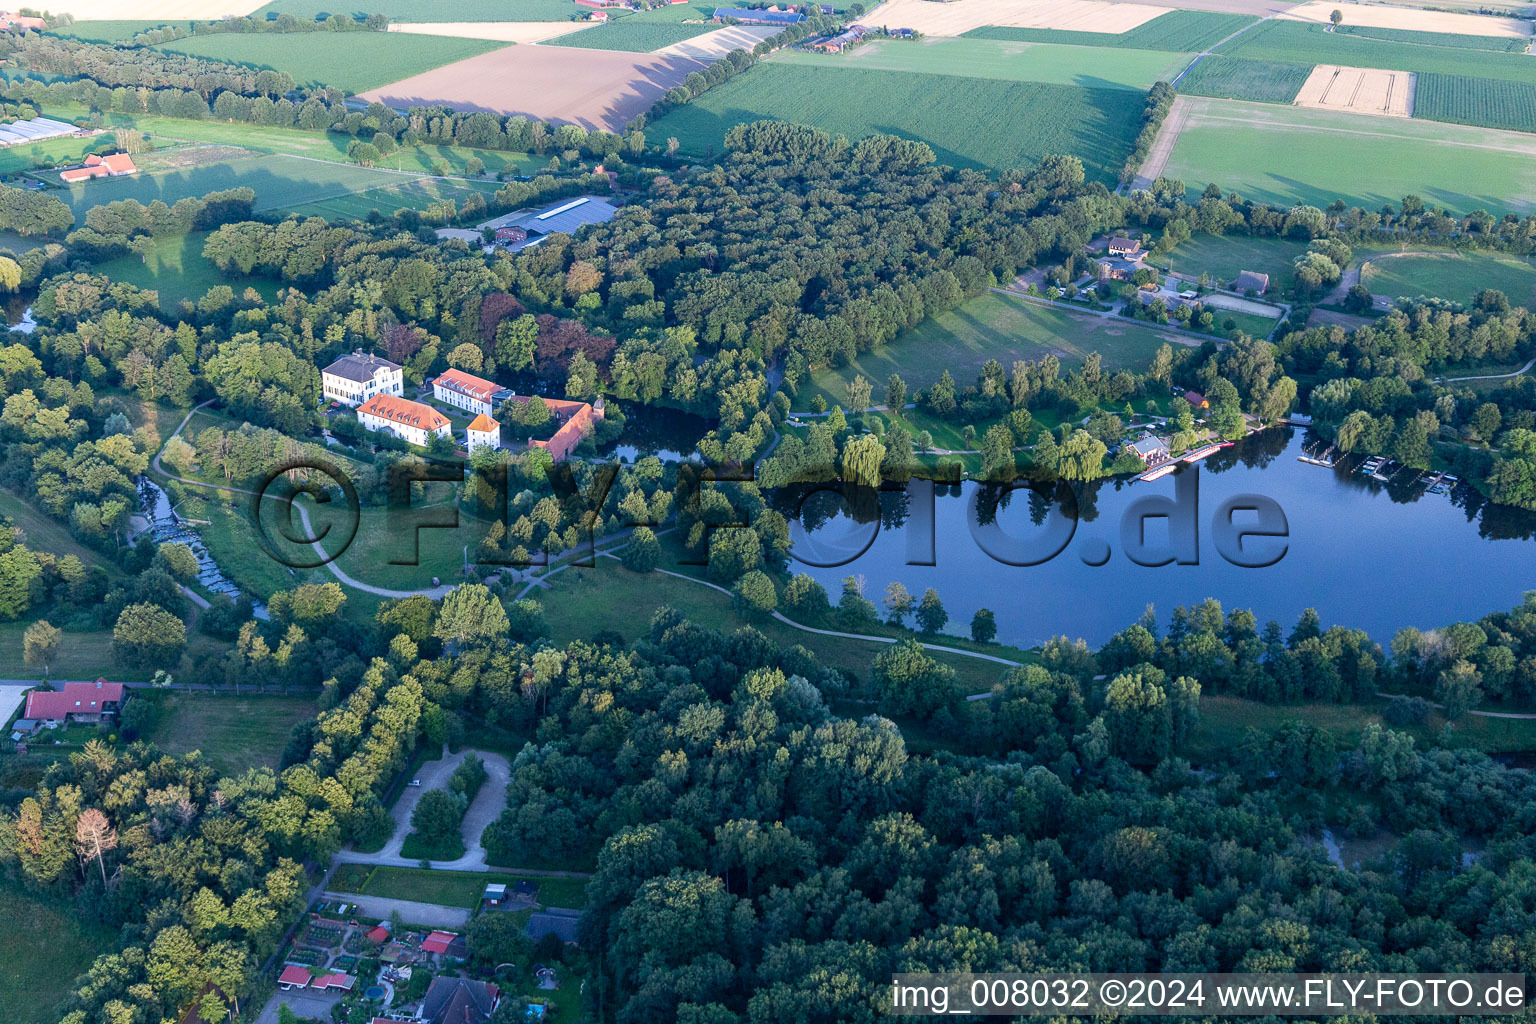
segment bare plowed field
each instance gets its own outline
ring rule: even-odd
[[[441,22],[425,23],[395,22],[389,25],[389,31],[396,32],[522,43],[535,43],[570,34],[592,27],[591,23],[567,21],[545,22]]]
[[[177,20],[213,20],[228,16],[242,16],[250,14],[262,5],[261,0],[135,0],[131,4],[121,0],[64,0],[60,2],[40,5],[55,13],[69,13],[78,21],[113,20],[127,18],[146,20],[158,19]]]
[[[937,3],[930,0],[886,0],[872,16],[880,24],[893,27],[910,27],[931,36],[958,36],[981,26],[998,26],[1066,30],[1119,34],[1139,26],[1167,12],[1165,8],[1137,3],[1111,3],[1094,0],[963,0],[951,3]]]
[[[1412,117],[1416,77],[1413,73],[1407,72],[1325,65],[1315,67],[1293,102],[1299,106],[1399,117]]]
[[[1532,34],[1530,22],[1519,19],[1386,6],[1355,4],[1343,8],[1345,25],[1479,36],[1516,37],[1529,38]],[[1335,0],[1312,0],[1286,12],[1282,18],[1327,24],[1333,11],[1341,9]]]
[[[395,108],[441,104],[460,109],[522,115],[556,123],[578,124],[590,128],[619,132],[630,119],[648,109],[666,91],[680,84],[688,73],[707,67],[705,62],[685,57],[563,47],[508,47],[454,63],[360,94],[363,101],[378,101]]]
[[[779,31],[777,27],[740,25],[722,28],[652,51],[656,54],[682,57],[703,60],[712,60],[723,56],[736,49],[750,50],[763,40]]]

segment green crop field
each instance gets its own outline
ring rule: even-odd
[[[1326,64],[1457,75],[1536,84],[1536,63],[1528,54],[1506,53],[1455,46],[1420,44],[1324,31],[1324,26],[1294,21],[1270,20],[1257,26],[1218,48],[1217,52],[1225,56],[1312,65]]]
[[[1536,133],[1536,84],[1492,80],[1460,76],[1427,73],[1417,76],[1414,98],[1414,112],[1417,117],[1448,122]]]
[[[1503,292],[1512,304],[1530,307],[1536,300],[1536,267],[1530,259],[1489,252],[1425,252],[1420,253],[1387,254],[1367,260],[1361,267],[1361,282],[1374,293],[1395,297],[1433,296],[1469,305],[1477,292],[1486,289],[1496,289]]]
[[[1220,42],[1257,19],[1249,15],[1213,13],[1202,11],[1172,10],[1124,33],[1103,33],[1061,30],[990,26],[978,28],[965,33],[965,37],[1024,42],[1057,43],[1100,47],[1161,50],[1175,52],[1199,52]]]
[[[387,216],[400,209],[422,210],[445,199],[452,199],[461,205],[470,195],[478,192],[488,198],[500,185],[495,182],[474,182],[432,178],[410,180],[324,200],[282,208],[282,212],[298,213],[302,216],[318,216],[330,220],[364,219],[375,209]]]
[[[987,360],[995,359],[1007,368],[1016,360],[1056,355],[1066,368],[1080,364],[1091,351],[1100,353],[1106,371],[1145,367],[1162,343],[1190,344],[1189,338],[1142,324],[1117,320],[988,292],[901,334],[891,342],[862,354],[847,366],[818,369],[794,401],[797,408],[808,408],[812,397],[819,392],[831,404],[846,402],[846,384],[860,374],[879,388],[892,373],[899,373],[912,391],[928,387],[948,368],[958,385],[970,384]]]
[[[81,219],[90,207],[130,197],[146,204],[157,198],[171,204],[180,198],[201,196],[211,191],[246,186],[257,191],[256,210],[282,209],[410,179],[387,171],[277,155],[205,164],[176,171],[91,181],[70,187],[57,193]]]
[[[417,0],[372,0],[366,5],[367,13],[382,13],[392,21],[413,22],[509,21],[518,22],[561,21],[571,19],[573,8],[569,0],[433,0],[430,4]],[[332,12],[336,7],[316,0],[274,0],[253,13],[252,17],[263,17],[269,14],[288,13],[300,18],[312,18]]]
[[[142,289],[153,289],[159,293],[161,309],[174,312],[182,300],[195,302],[216,285],[229,285],[238,296],[248,287],[254,288],[269,301],[274,300],[280,284],[266,278],[253,277],[249,278],[227,277],[201,255],[208,232],[195,232],[182,236],[167,236],[156,239],[154,248],[145,260],[135,254],[128,254],[97,265],[94,270],[114,281],[132,284]]]
[[[8,923],[0,938],[0,955],[7,966],[0,981],[0,1017],[12,1024],[50,1024],[62,1016],[57,1006],[71,990],[76,977],[88,970],[96,956],[117,949],[117,929],[85,922],[74,906],[57,905],[7,884],[0,888],[0,913]]]
[[[545,45],[565,46],[592,49],[634,52],[648,52],[680,42],[720,27],[712,24],[685,24],[677,22],[643,22],[637,16],[612,21],[606,24],[550,40]]]
[[[1124,88],[1143,92],[1158,80],[1171,80],[1188,62],[1190,54],[1174,54],[1167,51],[1123,49],[1114,51],[1113,60],[1106,60],[1103,51],[1084,46],[1024,43],[972,38],[930,38],[915,44],[905,41],[877,40],[857,48],[845,56],[820,54],[803,50],[782,50],[771,59],[772,63],[823,67],[847,65],[858,69],[931,74],[1102,88]]]
[[[857,69],[845,66],[816,67],[765,62],[736,77],[648,126],[647,134],[658,138],[677,137],[684,153],[701,157],[721,150],[726,131],[734,125],[767,118],[807,124],[855,139],[882,132],[928,143],[943,164],[993,170],[1031,167],[1047,154],[1079,155],[1090,179],[1114,183],[1140,127],[1144,96],[1124,89],[1087,89],[1069,86]]]
[[[287,72],[299,85],[330,85],[356,93],[407,78],[422,72],[506,46],[505,42],[412,34],[357,31],[345,33],[320,32],[252,35],[231,33],[199,35],[161,45],[158,49],[249,66]]]
[[[1199,190],[1211,182],[1255,200],[1287,206],[1300,202],[1325,207],[1337,197],[1372,210],[1411,193],[1460,213],[1480,209],[1525,212],[1536,206],[1536,137],[1411,119],[1377,117],[1283,106],[1197,99],[1162,173]]]
[[[1518,53],[1523,52],[1529,45],[1529,39],[1513,36],[1484,36],[1455,33],[1442,33],[1380,27],[1350,25],[1346,16],[1346,22],[1338,27],[1333,34],[1394,42],[1457,48]]]
[[[1291,103],[1312,71],[1312,65],[1226,57],[1213,54],[1200,58],[1177,83],[1177,90],[1183,94],[1274,103]]]

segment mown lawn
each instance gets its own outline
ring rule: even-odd
[[[58,1005],[71,989],[75,978],[87,970],[97,956],[117,948],[117,932],[104,926],[87,924],[73,908],[57,906],[7,884],[0,887],[0,913],[7,925],[0,933],[0,958],[6,966],[0,973],[0,1018],[12,1024],[51,1024],[59,1019]]]
[[[1163,342],[1188,345],[1192,339],[1147,325],[1034,303],[989,291],[948,312],[929,319],[841,367],[818,369],[794,401],[797,409],[809,409],[812,398],[819,393],[831,404],[846,404],[846,385],[860,374],[876,386],[876,398],[892,373],[899,373],[911,392],[931,386],[947,368],[958,387],[971,383],[988,359],[995,359],[1007,370],[1015,360],[1034,360],[1053,353],[1067,370],[1080,365],[1090,353],[1099,352],[1105,371],[1145,368]]]
[[[227,33],[196,35],[155,47],[160,50],[288,73],[298,86],[333,86],[355,94],[508,45],[503,42],[417,34],[361,31],[339,34],[330,32],[241,34]]]
[[[529,872],[462,872],[386,866],[343,865],[332,875],[332,889],[384,898],[399,899],[472,909],[479,907],[486,884],[502,883],[511,885],[524,880],[534,880],[539,887],[535,898],[543,905],[579,909],[586,905],[586,879],[552,877]]]
[[[1152,257],[1151,261],[1164,269],[1171,269],[1185,275],[1197,276],[1205,272],[1215,281],[1228,285],[1243,270],[1269,274],[1272,290],[1283,290],[1291,278],[1295,257],[1306,251],[1306,242],[1280,238],[1244,236],[1218,236],[1201,232],[1181,243],[1165,257]]]
[[[249,767],[277,767],[293,724],[315,717],[319,708],[313,696],[247,695],[190,691],[155,691],[136,698],[156,701],[161,707],[160,721],[148,738],[168,752],[178,754],[199,750],[220,773],[238,773]]]
[[[155,246],[146,259],[131,253],[97,265],[96,271],[115,281],[132,284],[142,289],[158,291],[162,310],[175,311],[182,300],[196,302],[216,285],[229,285],[237,295],[252,287],[269,302],[274,301],[281,284],[265,277],[227,277],[201,254],[209,232],[194,232],[183,236],[163,236],[155,240]]]
[[[48,552],[58,556],[73,554],[87,565],[100,564],[110,576],[117,577],[124,575],[122,568],[105,554],[82,544],[73,537],[65,525],[47,516],[27,501],[6,491],[0,490],[0,518],[7,518],[24,531],[24,542],[31,550]]]
[[[61,167],[81,163],[88,154],[113,152],[117,146],[112,135],[83,138],[69,137],[50,139],[28,144],[7,147],[0,150],[0,174],[13,174],[50,163]]]
[[[76,630],[65,628],[62,642],[51,667],[50,678],[92,680],[102,676],[115,681],[145,681],[153,676],[154,668],[125,668],[112,655],[112,629]],[[0,624],[0,678],[43,679],[42,669],[24,662],[24,631],[35,618]],[[222,652],[228,645],[189,630],[187,651],[190,656]]]
[[[1513,305],[1531,306],[1536,300],[1536,267],[1530,259],[1489,252],[1448,253],[1443,251],[1380,256],[1370,259],[1362,266],[1361,281],[1374,293],[1397,297],[1431,296],[1469,304],[1477,292],[1484,289],[1501,290]]]
[[[874,134],[891,134],[928,143],[941,164],[995,170],[1032,167],[1048,154],[1072,154],[1082,159],[1089,180],[1114,183],[1141,127],[1144,95],[1121,88],[1097,88],[857,68],[851,60],[818,66],[767,62],[756,66],[659,119],[648,128],[647,136],[679,138],[682,153],[696,157],[720,153],[728,130],[738,124],[767,119],[807,124],[854,140]]]

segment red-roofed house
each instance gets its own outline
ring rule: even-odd
[[[7,31],[29,30],[40,31],[47,28],[47,23],[43,18],[18,14],[9,12],[0,12],[0,29]]]
[[[109,177],[135,174],[139,170],[129,154],[114,154],[103,157],[94,153],[86,158],[83,166],[62,171],[59,175],[64,182],[72,184],[98,177]]]
[[[386,926],[381,924],[366,933],[366,938],[370,941],[380,943],[386,942],[390,935],[390,929]]]
[[[440,374],[433,382],[434,399],[476,414],[493,415],[497,406],[511,395],[510,391],[492,382],[456,369],[449,369]]]
[[[441,931],[433,931],[422,942],[421,949],[426,952],[440,954],[446,953],[453,940],[458,937],[456,933]]]
[[[329,973],[318,977],[312,982],[311,987],[320,991],[336,990],[344,992],[350,992],[354,986],[356,979],[352,975],[340,973]]]
[[[61,691],[34,691],[28,694],[23,718],[38,721],[63,723],[69,721],[98,722],[117,713],[129,694],[122,683],[109,683],[102,678],[93,683],[77,682],[66,683]]]
[[[550,452],[554,462],[558,463],[567,458],[604,417],[604,407],[601,397],[594,406],[584,402],[545,398],[544,401],[552,416],[562,423],[549,440],[534,440],[529,442],[530,447],[542,448]],[[514,400],[526,402],[530,396],[517,396]]]
[[[1190,404],[1193,409],[1207,409],[1210,407],[1208,399],[1200,393],[1191,390],[1184,393],[1182,397]]]
[[[356,409],[359,422],[365,429],[372,431],[386,430],[411,443],[425,447],[433,436],[451,434],[451,424],[446,416],[427,405],[381,393],[375,395]]]
[[[278,981],[279,986],[284,990],[302,989],[308,987],[312,978],[310,971],[306,968],[298,965],[286,965],[280,975]]]

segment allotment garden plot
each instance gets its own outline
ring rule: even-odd
[[[1300,202],[1324,207],[1337,198],[1372,210],[1412,192],[1431,204],[1466,213],[1480,208],[1524,213],[1536,208],[1536,136],[1403,118],[1386,118],[1297,107],[1191,98],[1190,112],[1162,174],[1185,181],[1195,192],[1212,182],[1252,199],[1287,206]]]

